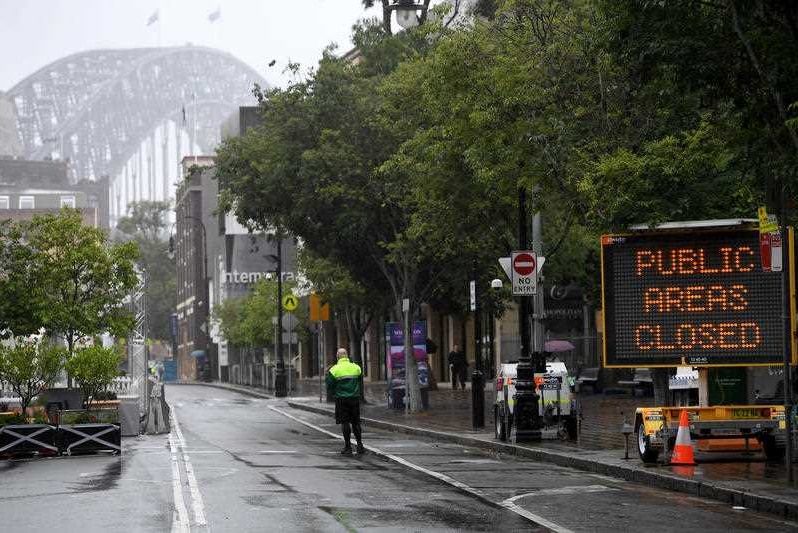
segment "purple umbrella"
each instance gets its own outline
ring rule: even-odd
[[[550,340],[545,342],[544,347],[544,351],[550,353],[563,352],[575,349],[574,345],[568,341],[564,340]]]

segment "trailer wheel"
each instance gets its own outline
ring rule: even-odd
[[[652,447],[650,443],[650,438],[645,433],[645,426],[641,422],[638,426],[637,434],[638,450],[641,460],[645,463],[655,463],[659,455],[659,450]]]
[[[786,442],[780,440],[773,435],[767,435],[762,438],[761,444],[767,460],[770,461],[778,461],[783,460],[786,450]]]
[[[504,409],[500,409],[499,406],[494,406],[494,418],[495,434],[495,438],[503,442],[507,440],[507,435],[505,419],[503,415]]]

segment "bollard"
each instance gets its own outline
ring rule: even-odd
[[[633,427],[628,418],[625,415],[622,426],[621,432],[624,436],[625,440],[624,452],[624,460],[629,460],[629,445],[628,441],[629,437],[633,432]]]

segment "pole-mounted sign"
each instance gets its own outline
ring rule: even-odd
[[[309,317],[311,321],[328,321],[330,318],[330,304],[322,302],[322,298],[316,293],[311,293],[309,299]]]
[[[292,294],[288,294],[283,297],[282,303],[283,307],[286,311],[290,312],[294,311],[297,307],[299,302],[298,298]]]
[[[534,251],[514,251],[511,257],[512,291],[512,295],[517,296],[525,296],[537,294],[537,275],[538,271],[537,256]]]

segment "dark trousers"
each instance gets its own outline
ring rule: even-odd
[[[452,366],[451,373],[452,389],[456,391],[458,387],[457,384],[459,380],[461,389],[465,390],[466,371],[466,367],[458,366]]]
[[[362,446],[362,433],[360,419],[359,398],[336,398],[336,421],[341,424],[346,448],[351,448],[351,434],[354,432],[357,444]]]

